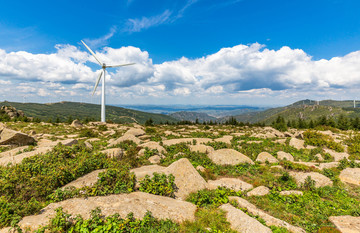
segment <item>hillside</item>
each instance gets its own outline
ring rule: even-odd
[[[53,124],[41,122],[0,122],[0,233],[17,232],[71,232],[75,233],[92,232],[146,233],[151,232],[181,233],[194,232],[216,232],[239,233],[244,232],[275,233],[320,233],[359,232],[360,226],[359,208],[360,204],[360,134],[354,130],[350,136],[348,131],[322,131],[289,129],[284,133],[269,127],[254,127],[234,125],[156,125],[152,127],[145,127],[134,124],[99,124],[92,122],[75,127],[65,123]],[[340,231],[345,225],[350,231]],[[14,226],[19,230],[11,231],[10,226]]]
[[[180,111],[182,112],[178,112],[169,114],[169,116],[181,121],[189,121],[194,122],[197,120],[202,123],[203,122],[214,121],[212,122],[217,121],[217,118],[210,116],[209,115],[205,113],[192,112]]]
[[[286,121],[292,120],[296,120],[299,118],[306,120],[316,120],[321,116],[325,116],[332,117],[336,119],[342,114],[351,118],[360,117],[360,110],[357,108],[353,109],[353,101],[345,100],[347,101],[339,101],[329,100],[319,101],[319,106],[315,100],[302,100],[294,103],[288,106],[268,109],[264,111],[258,112],[252,112],[238,115],[234,116],[237,120],[237,121],[253,123],[259,122],[263,122],[266,124],[270,124],[279,116],[284,117]],[[219,121],[223,122],[230,117],[225,117]]]
[[[88,118],[89,119],[100,120],[100,105],[90,104],[86,103],[68,102],[62,102],[49,104],[29,103],[5,102],[0,102],[0,106],[12,106],[19,110],[22,110],[26,116],[30,117],[39,118],[42,120],[46,121],[50,119],[54,122],[57,117],[62,121],[64,121],[70,117],[81,120]],[[151,118],[155,123],[166,122],[176,122],[177,120],[169,116],[160,114],[148,113],[119,107],[111,106],[106,106],[106,119],[114,122],[123,123],[130,123],[137,122],[143,124],[147,120]]]

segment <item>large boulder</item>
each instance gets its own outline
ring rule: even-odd
[[[5,128],[1,131],[0,136],[0,145],[26,145],[33,144],[35,141],[36,140],[32,137],[26,134],[22,133],[21,132]]]
[[[103,153],[108,156],[106,157],[113,158],[122,158],[124,154],[125,153],[123,149],[119,148],[109,148],[111,149],[107,149],[100,152]]]
[[[76,119],[76,120],[73,121],[71,125],[71,127],[78,128],[83,127],[83,125],[80,121]]]
[[[255,188],[246,194],[248,195],[246,196],[262,196],[267,195],[270,191],[270,189],[264,186],[260,186]]]
[[[258,216],[264,220],[268,226],[272,226],[283,227],[294,233],[305,233],[305,232],[302,228],[294,226],[282,220],[276,218],[257,208],[257,207],[246,200],[242,198],[238,197],[229,197],[230,202],[231,201],[236,201],[239,207],[242,208],[246,208],[250,214],[255,215],[253,216]]]
[[[290,172],[289,174],[295,179],[297,184],[300,185],[304,184],[304,183],[308,176],[309,177],[313,180],[315,181],[315,187],[317,188],[327,186],[332,186],[333,182],[327,177],[319,173],[315,172],[310,172],[306,173],[300,172]]]
[[[332,222],[337,228],[340,232],[345,233],[359,233],[360,231],[360,217],[356,217],[345,215],[347,216],[333,216],[329,217],[330,222]]]
[[[208,183],[208,188],[211,189],[215,189],[219,187],[223,187],[236,191],[243,191],[248,190],[253,188],[253,186],[239,179],[235,178],[219,178],[221,179],[213,180],[209,180]]]
[[[113,141],[109,144],[110,148],[112,146],[114,146],[124,141],[132,141],[137,144],[140,144],[141,140],[134,136],[135,135],[129,134],[124,134],[124,135],[117,139]]]
[[[345,159],[349,159],[348,158],[350,155],[348,153],[344,152],[337,152],[333,150],[325,148],[324,151],[329,154],[333,157],[335,162],[337,162],[345,158]]]
[[[68,187],[74,187],[78,189],[86,186],[90,186],[94,185],[97,181],[98,180],[98,176],[101,172],[105,172],[107,170],[103,169],[99,169],[101,170],[96,170],[85,175],[73,181],[62,187],[62,189],[64,189]]]
[[[272,233],[271,229],[265,226],[257,220],[256,219],[251,217],[245,213],[241,210],[234,207],[230,204],[225,204],[219,207],[221,209],[226,212],[226,216],[227,220],[230,224],[232,229],[242,233],[252,233],[256,232],[267,233]]]
[[[267,152],[261,152],[258,156],[256,160],[257,161],[262,162],[260,163],[265,163],[267,161],[270,163],[276,163],[279,161],[276,158],[269,153]]]
[[[294,161],[294,160],[293,156],[289,153],[284,152],[282,151],[278,151],[277,154],[277,156],[279,160],[283,160]]]
[[[124,134],[128,134],[138,137],[136,136],[140,136],[145,135],[145,131],[140,128],[131,128]]]
[[[304,140],[299,139],[295,138],[291,138],[291,141],[290,139],[289,145],[294,147],[295,148],[299,150],[301,149],[305,149],[304,144]]]
[[[240,163],[247,163],[254,164],[254,162],[249,158],[245,155],[235,150],[231,149],[221,149],[210,153],[208,156],[215,164],[222,165],[236,165]]]
[[[135,193],[93,197],[83,198],[76,198],[70,199],[56,203],[52,203],[40,211],[40,214],[31,216],[24,217],[19,223],[19,226],[24,229],[28,227],[32,230],[36,230],[41,226],[48,224],[49,220],[55,216],[55,209],[62,207],[64,211],[75,217],[76,215],[80,215],[85,219],[90,218],[91,211],[99,207],[103,216],[108,216],[118,214],[124,219],[131,211],[136,219],[141,219],[145,215],[147,211],[150,211],[155,218],[164,219],[169,219],[179,223],[185,221],[194,221],[195,219],[194,215],[197,207],[191,203],[167,197],[160,196],[139,192],[133,192]]]
[[[206,153],[206,154],[210,153],[214,151],[213,147],[204,145],[202,144],[198,145],[191,145],[190,147],[190,151],[193,152]]]
[[[360,168],[345,168],[347,169],[342,170],[339,176],[339,178],[342,182],[351,184],[355,185],[360,186]]]
[[[158,142],[150,141],[151,142],[147,142],[140,145],[139,146],[143,148],[147,148],[151,150],[155,149],[159,152],[162,153],[166,153],[166,150],[161,145],[160,146]]]
[[[149,175],[151,178],[153,175],[153,173],[164,173],[164,169],[166,169],[166,167],[164,167],[157,165],[146,165],[148,166],[144,166],[137,168],[131,169],[130,172],[132,172],[135,174],[136,178],[138,181],[144,178],[145,178],[146,175]]]
[[[175,193],[176,198],[184,200],[190,193],[195,192],[199,190],[207,188],[207,183],[204,179],[192,165],[188,159],[182,158],[168,166],[164,171],[165,174],[173,174],[175,178],[175,183],[178,189]]]

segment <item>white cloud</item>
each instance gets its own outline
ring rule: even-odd
[[[107,45],[108,44],[108,40],[112,38],[115,34],[117,32],[117,28],[116,26],[112,26],[109,32],[103,36],[99,38],[93,39],[84,39],[85,43],[92,48],[97,48],[101,46]]]
[[[315,61],[301,49],[292,49],[285,46],[278,50],[270,50],[259,44],[255,43],[250,45],[240,45],[222,49],[216,53],[196,59],[183,58],[158,64],[153,64],[148,52],[130,46],[116,49],[108,47],[96,52],[97,56],[108,64],[120,64],[133,62],[137,65],[109,69],[106,77],[107,83],[107,93],[109,100],[113,102],[137,100],[171,102],[175,99],[179,101],[209,101],[215,105],[216,101],[229,102],[247,98],[251,101],[263,99],[260,103],[271,102],[276,98],[286,101],[298,98],[333,98],[337,96],[344,97],[357,95],[360,84],[360,51],[353,52],[345,56]],[[0,83],[3,87],[0,91],[0,97],[9,99],[12,95],[16,99],[17,94],[34,96],[57,98],[71,96],[79,98],[90,98],[90,92],[100,71],[92,70],[86,62],[95,62],[89,54],[71,45],[56,45],[57,52],[52,54],[33,54],[26,52],[12,52],[8,53],[0,49]],[[100,88],[96,94],[100,95]]]
[[[142,30],[142,29],[146,29],[155,26],[160,25],[168,21],[172,13],[172,12],[167,9],[162,14],[150,17],[143,17],[140,19],[128,19],[126,31],[133,32],[138,32]]]

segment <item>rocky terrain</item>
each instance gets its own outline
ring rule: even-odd
[[[269,127],[182,125],[162,125],[147,127],[136,124],[108,124],[96,122],[85,124],[75,121],[71,124],[8,122],[0,125],[0,232],[15,232],[19,229],[34,231],[41,229],[68,229],[78,221],[78,215],[85,219],[94,219],[94,209],[101,212],[102,224],[108,223],[115,214],[120,218],[133,217],[110,229],[124,229],[119,232],[130,232],[123,228],[114,228],[134,219],[148,219],[148,212],[157,222],[158,232],[344,232],[360,232],[360,137],[357,132],[332,129],[303,131],[290,129],[284,133]],[[65,225],[59,228],[60,218]]]

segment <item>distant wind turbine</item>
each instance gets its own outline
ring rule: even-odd
[[[81,40],[81,41],[88,50],[93,56],[100,65],[102,68],[102,70],[96,82],[92,95],[94,95],[94,94],[102,76],[102,90],[101,109],[101,122],[106,122],[105,115],[105,80],[106,68],[119,67],[133,65],[136,63],[132,63],[117,65],[106,65],[106,64],[101,62],[96,56],[94,52]]]

